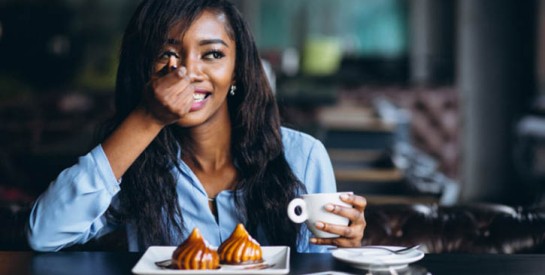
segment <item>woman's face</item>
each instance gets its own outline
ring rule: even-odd
[[[186,67],[188,76],[194,91],[194,100],[190,111],[179,120],[177,124],[183,127],[190,127],[200,125],[208,121],[216,119],[222,116],[228,116],[227,103],[226,99],[230,86],[234,84],[234,74],[236,54],[236,45],[226,31],[227,19],[222,13],[217,14],[209,11],[204,11],[190,26],[184,34],[179,31],[179,27],[175,27],[170,30],[168,40],[155,64],[155,71],[159,72],[172,67],[173,65]]]

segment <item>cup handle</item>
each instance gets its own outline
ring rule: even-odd
[[[289,203],[287,211],[288,216],[293,222],[297,223],[301,223],[305,222],[308,218],[308,212],[307,214],[306,204],[304,200],[300,198],[295,198]],[[301,214],[297,215],[295,211],[296,207],[300,207],[301,209]]]

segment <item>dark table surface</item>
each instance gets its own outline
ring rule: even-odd
[[[24,275],[29,274],[50,275],[71,274],[108,275],[131,274],[131,270],[141,257],[143,253],[117,252],[66,252],[44,253],[0,251],[0,275],[9,274]],[[545,274],[545,254],[519,254],[515,255],[495,254],[426,254],[424,258],[405,269],[397,270],[397,274],[486,274]],[[348,265],[335,259],[329,254],[306,254],[292,253],[290,262],[291,266],[289,274],[303,274],[324,272],[321,275],[336,274],[331,271],[344,272],[340,274],[396,274],[388,272],[370,272],[363,270],[353,269]]]

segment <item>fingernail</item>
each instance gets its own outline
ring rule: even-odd
[[[330,211],[332,211],[334,208],[335,207],[331,204],[327,204],[324,206],[325,210]]]
[[[183,77],[186,73],[186,71],[187,71],[185,67],[181,67],[178,71],[179,76]]]
[[[173,65],[169,68],[174,71],[175,70],[177,69],[177,66],[175,65]]]
[[[310,240],[310,243],[317,243],[317,239],[315,238],[310,238],[309,242]]]
[[[341,199],[346,200],[350,197],[349,196],[348,194],[341,194],[340,198],[341,196]]]
[[[315,227],[316,225],[316,228],[320,229],[324,228],[325,224],[324,226],[324,223],[320,222],[316,222]]]

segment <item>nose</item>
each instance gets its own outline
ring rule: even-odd
[[[187,59],[186,60],[185,65],[187,70],[187,74],[190,79],[191,83],[192,82],[202,81],[203,79],[202,65],[200,61],[201,60],[189,58]]]

